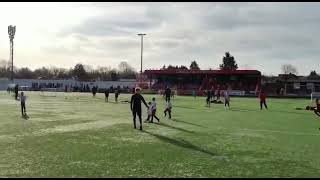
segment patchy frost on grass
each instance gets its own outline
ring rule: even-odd
[[[8,168],[13,167],[9,164],[0,164],[0,168]]]
[[[82,165],[92,167],[92,166],[96,167],[100,167],[99,166],[98,164],[93,162],[79,161],[76,161],[68,163],[68,165],[75,166],[81,166]]]
[[[116,140],[119,141],[126,141],[138,143],[143,142],[153,142],[154,140],[155,139],[151,136],[145,135],[141,137],[134,136],[136,137],[111,137],[111,138]]]
[[[249,131],[254,132],[261,132],[272,133],[276,133],[290,135],[294,135],[309,136],[320,136],[320,134],[309,133],[303,132],[286,131],[282,131],[270,130],[263,130],[259,129],[261,130],[253,129],[241,129],[244,131],[251,132]]]
[[[33,133],[33,135],[39,135],[37,136],[45,135],[51,133],[59,133],[70,132],[86,130],[94,129],[98,129],[103,128],[109,126],[111,126],[115,124],[120,124],[125,122],[123,122],[114,120],[112,121],[105,120],[101,120],[99,121],[95,121],[87,123],[80,123],[68,125],[63,125],[57,126],[53,128],[46,129],[42,129],[38,131]]]
[[[245,136],[254,137],[261,138],[265,138],[265,136],[261,134],[252,132],[235,132],[237,133],[232,133],[233,136]]]
[[[15,137],[11,135],[0,135],[0,141],[4,142],[8,141],[11,142],[17,139],[15,138],[17,137]]]

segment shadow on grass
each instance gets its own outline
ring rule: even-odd
[[[199,109],[197,108],[184,106],[175,106],[177,105],[173,106],[174,107],[182,108],[189,109]]]
[[[173,121],[187,124],[196,126],[205,128],[205,127],[200,125],[188,122],[176,119],[170,119]]]
[[[264,111],[277,112],[282,113],[295,114],[304,115],[307,113],[302,113],[290,111],[276,110],[272,109],[270,111],[270,109],[268,110],[264,109],[262,110],[258,109],[260,110],[250,109],[243,109],[237,108],[233,108],[229,110],[231,111],[246,112],[260,112]]]
[[[21,117],[21,118],[26,119],[26,120],[30,118],[28,115],[24,115],[22,116]]]
[[[189,133],[195,133],[192,131],[190,131],[182,128],[176,127],[166,124],[159,122],[161,123],[155,123],[155,124],[166,127],[178,130]]]
[[[214,156],[218,156],[216,154],[201,148],[201,147],[196,146],[187,141],[183,140],[178,140],[174,139],[164,136],[156,134],[146,131],[144,131],[144,132],[157,138],[162,141],[178,146],[188,149],[195,150],[193,151],[198,151],[204,153],[208,155]]]
[[[107,101],[106,103],[120,104],[130,104],[130,101],[117,101],[119,102],[111,101]]]
[[[215,111],[221,111],[224,109],[218,109],[215,107],[221,106],[216,104],[211,104],[210,108],[209,106],[205,104],[206,105],[201,106],[203,105],[199,106],[199,108],[192,107],[182,106],[172,106],[175,107],[189,109],[204,111],[208,110],[209,109],[215,109]]]

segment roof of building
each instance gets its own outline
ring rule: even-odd
[[[144,73],[146,75],[176,75],[181,74],[192,75],[190,74],[197,75],[205,74],[210,75],[239,75],[244,74],[257,75],[261,75],[261,72],[257,70],[194,70],[176,69],[168,69],[166,70],[145,70]]]

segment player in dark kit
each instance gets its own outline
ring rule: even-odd
[[[106,89],[105,92],[105,102],[108,102],[109,93],[109,89]]]
[[[217,101],[220,100],[221,90],[220,89],[220,85],[218,85],[217,92],[217,100],[216,98]]]
[[[93,96],[95,97],[97,91],[97,87],[93,86],[92,91]]]
[[[170,101],[171,94],[171,90],[167,85],[167,87],[164,93],[166,102]]]
[[[209,90],[206,90],[205,93],[207,97],[206,100],[206,104],[207,102],[208,107],[210,107],[211,101],[212,92],[210,88]]]
[[[18,84],[16,84],[14,90],[15,94],[15,98],[17,101],[18,97]]]
[[[115,91],[115,102],[118,103],[119,90],[117,88]]]
[[[140,129],[142,132],[142,119],[141,114],[142,116],[141,112],[142,108],[141,110],[141,100],[144,103],[147,108],[149,108],[143,97],[140,93],[140,88],[136,88],[135,93],[133,96],[132,94],[131,101],[130,105],[133,116],[134,129],[135,128],[136,130],[136,116],[137,114],[139,119],[140,125]]]
[[[21,92],[20,99],[21,105],[21,109],[22,117],[27,116],[26,112],[26,108],[25,104],[26,100],[26,95],[25,97],[23,92]]]
[[[260,109],[262,110],[263,105],[262,107],[263,103],[265,107],[267,110],[268,108],[266,104],[266,95],[264,91],[261,91],[259,95],[260,101]]]

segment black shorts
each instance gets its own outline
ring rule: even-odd
[[[139,116],[143,115],[142,114],[141,109],[134,109],[132,110],[133,116],[136,116],[136,114]]]

